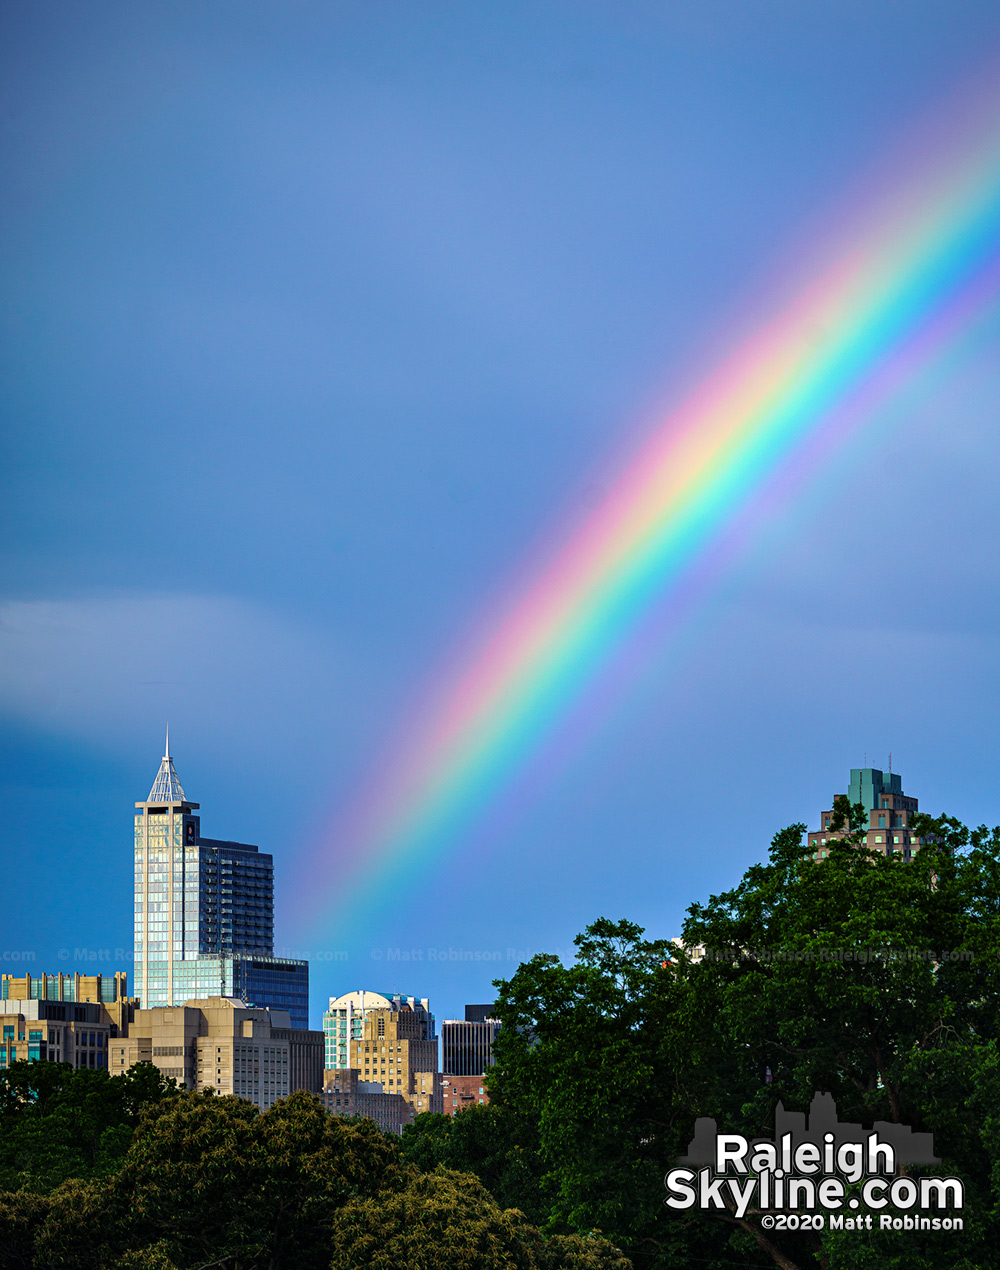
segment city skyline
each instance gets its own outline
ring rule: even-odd
[[[677,935],[687,906],[731,885],[785,824],[816,819],[851,768],[901,769],[924,811],[995,822],[997,648],[998,311],[988,303],[937,359],[927,359],[768,504],[735,521],[700,583],[669,601],[620,673],[569,713],[542,761],[440,847],[408,854],[344,849],[353,809],[391,789],[390,776],[428,759],[427,727],[450,707],[446,689],[543,571],[549,545],[591,523],[628,458],[749,332],[790,275],[809,280],[827,242],[914,158],[938,153],[963,100],[993,120],[1000,14],[982,2],[885,8],[854,2],[816,13],[790,3],[599,6],[512,4],[500,13],[292,3],[281,20],[263,3],[229,10],[57,3],[45,10],[13,3],[2,13],[3,163],[5,523],[0,625],[0,761],[4,808],[0,863],[11,877],[28,855],[45,889],[20,891],[4,936],[12,974],[133,970],[128,823],[168,724],[184,785],[208,811],[206,826],[275,859],[274,952],[309,960],[312,1023],[331,997],[368,988],[429,998],[439,1019],[455,1017],[536,951],[572,957],[574,937],[598,916],[632,918],[658,937]],[[821,347],[830,330],[811,318],[796,335]]]

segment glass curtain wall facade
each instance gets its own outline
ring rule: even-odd
[[[199,804],[186,799],[169,753],[164,756],[148,799],[135,804],[134,855],[134,990],[145,1009],[213,996],[237,997],[249,1004],[290,1010],[293,1027],[308,1027],[308,965],[304,961],[273,958],[273,858],[252,845],[201,837]]]

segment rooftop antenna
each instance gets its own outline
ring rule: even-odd
[[[169,747],[169,723],[167,723],[166,728],[165,753],[164,756],[165,760],[170,758]]]
[[[891,776],[892,770],[892,761],[891,750],[889,753],[889,773]]]

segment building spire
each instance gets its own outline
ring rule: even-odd
[[[174,803],[187,801],[174,766],[169,747],[169,725],[167,725],[165,752],[149,795],[146,801],[150,803]]]

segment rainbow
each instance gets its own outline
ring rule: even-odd
[[[993,100],[944,125],[937,121],[931,157],[845,217],[853,226],[812,257],[811,276],[712,369],[689,395],[660,419],[624,466],[601,505],[545,552],[504,608],[489,621],[491,633],[431,690],[351,810],[328,834],[306,870],[315,915],[327,926],[386,902],[380,895],[404,896],[411,881],[445,852],[459,849],[539,758],[579,701],[624,654],[664,600],[684,588],[732,524],[781,475],[821,461],[828,449],[869,420],[874,406],[927,365],[995,301],[1000,291],[1000,114]],[[316,888],[316,878],[336,876],[336,885]]]

